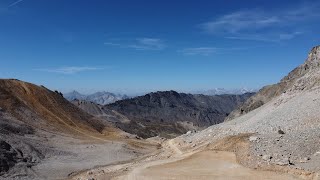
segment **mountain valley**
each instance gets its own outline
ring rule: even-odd
[[[308,179],[317,180],[320,176],[320,151],[319,146],[320,142],[319,111],[319,92],[320,45],[311,49],[306,61],[284,78],[278,84],[264,87],[256,94],[252,96],[241,106],[229,115],[225,122],[211,126],[201,131],[187,133],[162,143],[163,151],[146,159],[123,164],[115,170],[113,166],[107,166],[91,170],[92,177],[81,173],[77,177],[86,177],[118,179],[149,179],[160,176],[164,177],[186,178],[186,172],[193,171],[188,177],[195,179],[206,178],[223,179],[227,177],[231,179]],[[230,164],[229,156],[224,152],[231,152],[235,157],[237,164]],[[215,164],[218,170],[200,166],[200,164],[207,164],[211,162]],[[257,170],[247,175],[243,167]],[[221,174],[226,166],[230,175]],[[97,169],[110,171],[108,173],[98,173]],[[195,164],[199,164],[200,169],[195,169]],[[221,162],[226,164],[216,165]],[[214,158],[209,161],[209,157]]]
[[[320,170],[319,139],[320,135],[319,118],[320,70],[320,46],[312,48],[304,63],[292,71],[277,84],[264,87],[256,93],[247,93],[239,95],[214,95],[188,94],[171,91],[160,91],[104,105],[89,101],[75,98],[70,102],[64,98],[62,93],[29,83],[14,79],[0,79],[0,175],[2,179],[152,179],[172,169],[165,177],[185,178],[190,176],[192,179],[217,177],[222,178],[228,176],[220,174],[227,169],[216,170],[229,165],[230,178],[253,179],[269,176],[269,179],[318,179]],[[189,175],[184,173],[185,169],[192,169],[196,163],[199,168]],[[211,163],[215,170],[202,166],[202,164]]]

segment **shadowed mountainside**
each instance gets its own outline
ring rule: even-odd
[[[112,104],[104,106],[103,108],[113,110],[122,114],[131,120],[129,123],[116,123],[116,126],[125,131],[145,138],[159,135],[166,137],[173,137],[185,133],[190,130],[196,130],[204,128],[214,124],[221,123],[230,112],[252,95],[252,93],[248,93],[241,95],[219,95],[215,96],[195,95],[182,93],[178,93],[174,91],[166,91],[162,92],[156,92],[130,99],[118,101]]]

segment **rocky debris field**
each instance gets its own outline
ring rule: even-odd
[[[252,155],[258,157],[262,163],[273,164],[284,166],[290,166],[294,168],[303,169],[308,170],[306,171],[320,172],[320,128],[318,129],[314,129],[297,133],[283,134],[267,134],[254,136],[250,137],[251,139],[251,144],[250,151]]]
[[[18,174],[22,175],[27,173],[28,169],[40,162],[44,157],[43,152],[39,151],[36,147],[39,142],[32,138],[27,137],[34,137],[35,132],[33,128],[18,121],[3,112],[0,112],[0,175],[6,178],[6,174]]]

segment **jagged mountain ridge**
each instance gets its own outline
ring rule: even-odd
[[[134,98],[123,100],[104,106],[104,109],[109,109],[120,113],[127,117],[130,121],[129,125],[127,124],[116,124],[119,128],[127,132],[138,135],[145,138],[160,135],[160,136],[171,137],[181,134],[193,129],[200,129],[214,124],[221,123],[230,112],[253,94],[249,93],[241,95],[230,95],[208,96],[199,94],[195,95],[182,93],[178,93],[174,91],[165,91],[152,93]]]
[[[130,98],[126,95],[116,94],[108,92],[103,91],[101,92],[97,92],[92,94],[86,95],[80,93],[76,91],[73,91],[69,93],[65,93],[64,96],[67,100],[72,101],[77,99],[80,100],[90,101],[95,103],[98,104],[104,105],[112,103],[116,101],[125,99]]]
[[[196,94],[211,95],[221,95],[226,94],[235,95],[239,95],[247,93],[252,93],[256,92],[256,90],[251,88],[245,88],[233,89],[219,88],[216,88],[212,89],[199,91],[195,91]]]
[[[86,95],[80,93],[74,90],[74,91],[67,93],[63,94],[63,95],[67,100],[71,101],[77,99],[82,100],[86,98]]]

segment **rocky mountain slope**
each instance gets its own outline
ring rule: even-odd
[[[289,89],[296,88],[293,86],[299,86],[296,84],[305,84],[306,79],[301,79],[301,77],[305,76],[312,71],[317,70],[319,63],[317,60],[319,47],[314,47],[309,54],[307,60],[302,64],[290,72],[288,75],[281,79],[279,83],[271,85],[266,86],[259,90],[255,95],[250,98],[241,106],[232,112],[225,120],[230,120],[234,118],[238,117],[257,108],[270,101],[275,97],[287,92]],[[308,89],[312,88],[315,84],[309,84],[304,87],[300,87],[303,89]],[[317,77],[312,77],[315,78]]]
[[[107,141],[122,135],[123,132],[113,127],[105,121],[89,114],[83,111],[62,97],[61,93],[51,91],[44,87],[17,80],[1,79],[0,82],[0,179],[47,179],[48,175],[54,173],[55,180],[60,175],[66,176],[67,173],[80,167],[79,165],[64,164],[67,162],[74,163],[81,161],[79,157],[87,156],[89,152],[84,150],[78,151],[76,147],[82,147],[81,143],[89,140],[90,142]],[[84,168],[90,168],[90,164],[83,162]],[[115,144],[114,147],[118,147],[118,152],[122,147]],[[67,165],[65,169],[58,169]],[[106,147],[100,147],[107,151]],[[95,161],[93,156],[91,161]],[[127,156],[123,156],[125,160]],[[47,171],[49,167],[50,172]],[[109,161],[107,160],[101,163]]]
[[[110,109],[122,114],[130,120],[129,124],[118,123],[117,127],[127,132],[138,135],[145,138],[160,135],[160,136],[171,137],[185,133],[190,130],[196,130],[207,127],[214,124],[221,123],[230,112],[253,94],[248,93],[241,95],[226,95],[214,96],[196,95],[180,93],[173,91],[167,91],[163,92],[157,92],[134,98],[115,102],[115,103],[104,106],[104,109]]]
[[[81,110],[63,98],[62,94],[58,92],[53,92],[42,86],[41,87],[25,82],[17,80],[0,80],[0,106],[3,111],[11,115],[15,118],[35,128],[42,128],[54,131],[68,132],[68,133],[72,132],[80,134],[91,132],[95,132],[99,135],[103,131],[105,126],[102,121],[97,119]]]
[[[266,87],[260,90],[257,94],[250,98],[242,108],[243,112],[234,115],[235,119],[216,125],[212,126],[198,133],[183,135],[175,140],[181,144],[181,148],[202,147],[209,147],[228,150],[236,152],[238,160],[244,165],[253,168],[286,172],[300,175],[305,178],[316,179],[320,177],[320,117],[320,113],[319,109],[320,103],[320,45],[312,49],[304,63],[292,71],[277,84]],[[234,141],[238,138],[242,140]]]
[[[64,97],[70,101],[77,100],[83,100],[96,103],[97,104],[104,105],[112,103],[116,101],[125,99],[129,98],[129,97],[125,95],[117,94],[112,93],[103,91],[104,92],[98,92],[88,95],[83,95],[76,91],[72,91],[72,92],[64,94]]]

